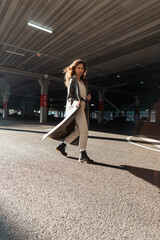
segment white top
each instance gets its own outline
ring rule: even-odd
[[[84,83],[80,80],[81,81],[77,80],[78,82],[80,94],[80,97],[84,99],[85,101],[87,97],[86,89],[86,85],[85,87]]]

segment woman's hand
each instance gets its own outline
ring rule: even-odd
[[[80,107],[81,103],[79,100],[76,105],[76,107]]]
[[[89,93],[87,96],[88,101],[92,100],[91,99],[91,95]]]

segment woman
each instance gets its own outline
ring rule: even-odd
[[[65,152],[66,144],[70,144],[72,143],[78,138],[79,142],[79,146],[80,152],[79,161],[83,163],[93,163],[93,159],[92,161],[87,155],[86,150],[87,141],[88,137],[88,101],[92,100],[91,99],[91,95],[88,92],[87,82],[85,78],[87,70],[86,65],[84,61],[80,59],[76,60],[70,65],[64,69],[65,77],[65,84],[68,89],[67,94],[66,113],[66,117],[70,116],[75,108],[79,108],[75,116],[75,126],[74,131],[69,134],[61,144],[56,147],[56,150],[60,152],[62,155],[67,156],[67,153]]]

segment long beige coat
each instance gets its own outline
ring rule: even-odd
[[[67,91],[66,111],[66,116],[63,121],[62,121],[54,128],[49,132],[43,136],[43,139],[49,137],[56,140],[63,141],[73,130],[74,132],[75,124],[75,117],[79,109],[76,107],[77,101],[81,101],[80,93],[78,84],[77,80],[75,76],[74,76],[70,79]],[[86,109],[86,116],[88,124],[89,124],[89,107],[88,102],[87,100]],[[78,145],[79,141],[79,136],[78,138],[74,140],[71,144]],[[88,96],[88,90],[86,87],[87,94]]]

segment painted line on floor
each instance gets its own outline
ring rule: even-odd
[[[132,144],[138,146],[142,148],[148,149],[154,151],[160,152],[160,150],[156,149],[155,149],[148,147],[135,143],[130,140],[132,137],[134,137],[134,136],[130,136],[126,138],[127,141]]]
[[[141,139],[150,143],[159,148],[160,148],[160,145],[155,144],[158,143],[160,144],[160,141],[154,139],[148,138],[144,137],[146,138],[142,137],[144,138],[140,137]]]

